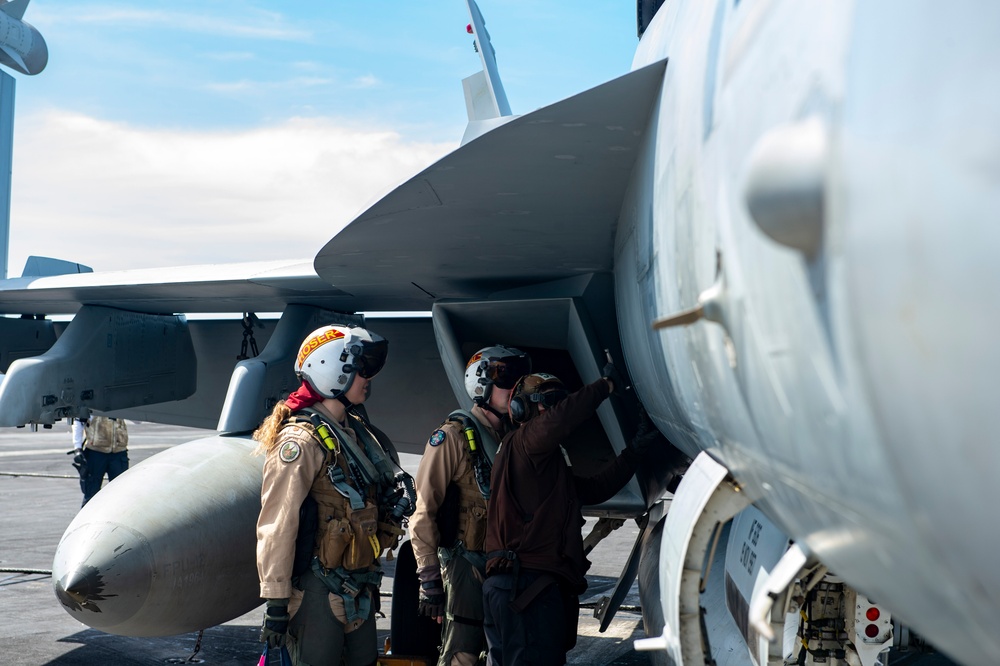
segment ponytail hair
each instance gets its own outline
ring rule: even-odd
[[[252,455],[266,455],[277,447],[279,433],[285,421],[291,416],[292,412],[285,401],[279,401],[271,412],[253,434],[253,439],[258,443]]]

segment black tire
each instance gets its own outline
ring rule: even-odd
[[[438,649],[440,644],[441,628],[435,620],[417,614],[419,594],[419,581],[416,574],[416,563],[412,550],[411,542],[407,540],[400,547],[396,555],[395,571],[392,589],[392,606],[390,616],[390,637],[392,654],[397,656],[430,657],[436,660],[439,656]]]

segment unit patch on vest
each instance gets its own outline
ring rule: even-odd
[[[431,436],[429,442],[431,446],[438,446],[445,440],[446,436],[443,430],[437,429]]]
[[[286,463],[290,463],[297,459],[301,451],[299,444],[294,442],[287,442],[282,445],[279,451],[279,456],[280,460]]]

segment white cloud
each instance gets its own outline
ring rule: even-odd
[[[199,132],[140,129],[61,110],[20,121],[16,138],[12,190],[10,276],[18,276],[29,253],[75,261],[103,270],[236,261],[310,257],[374,197],[433,162],[456,145],[407,142],[393,131],[345,126],[329,119],[293,119],[278,125],[240,132]]]
[[[359,88],[359,89],[376,87],[381,83],[379,79],[373,75],[369,74],[356,78],[352,86],[354,88]]]
[[[239,81],[205,84],[201,88],[214,92],[225,94],[236,94],[249,93],[256,94],[267,93],[271,91],[290,90],[300,90],[305,88],[329,86],[336,82],[332,79],[328,78],[302,76],[276,81],[252,81],[245,79]]]
[[[205,57],[212,60],[220,62],[236,62],[249,61],[255,59],[255,55],[253,53],[244,51],[234,51],[232,52],[223,52],[209,53],[205,54]]]
[[[51,24],[88,24],[109,26],[158,27],[188,32],[266,40],[293,41],[310,41],[313,35],[310,31],[285,25],[283,16],[277,13],[257,11],[255,22],[236,21],[220,16],[198,14],[182,11],[171,12],[155,10],[127,9],[97,6],[86,6],[76,12],[64,14],[37,12],[33,15],[39,23]]]

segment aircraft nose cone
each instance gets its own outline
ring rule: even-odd
[[[106,523],[85,523],[66,533],[58,546],[53,564],[53,585],[56,596],[70,615],[89,626],[114,633],[121,631],[143,606],[148,596],[154,573],[153,559],[147,542],[141,535],[123,526]]]
[[[104,582],[99,570],[91,566],[69,572],[59,580],[54,581],[56,595],[63,605],[75,611],[84,609],[101,612],[98,602],[107,599],[102,593],[104,589]]]

